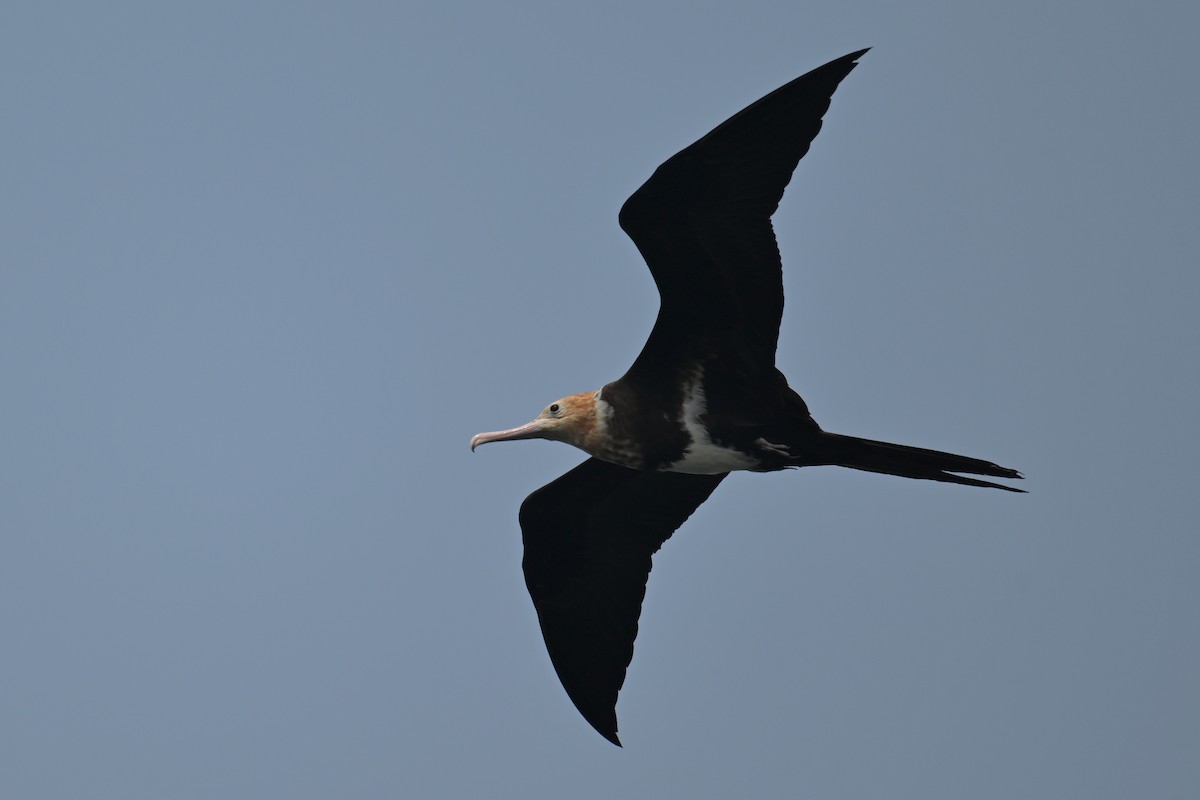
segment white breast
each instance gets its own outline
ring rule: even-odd
[[[739,450],[714,444],[701,421],[707,409],[701,374],[697,375],[685,390],[683,405],[682,424],[692,440],[681,459],[661,469],[666,471],[695,474],[717,474],[737,470],[750,469],[758,465],[753,459]]]

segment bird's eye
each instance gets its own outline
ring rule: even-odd
[[[558,403],[554,403],[549,406],[549,410],[551,414],[556,415],[560,412],[560,407]]]

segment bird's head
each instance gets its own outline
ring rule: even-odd
[[[597,444],[598,429],[600,425],[597,404],[597,392],[585,392],[564,397],[546,406],[535,419],[519,427],[500,431],[480,433],[471,438],[470,445],[472,450],[482,444],[499,441],[539,438],[562,441],[592,453]]]

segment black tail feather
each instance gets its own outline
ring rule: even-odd
[[[1024,478],[1019,472],[984,460],[927,449],[823,432],[813,459],[805,459],[804,465],[838,465],[866,471],[905,477],[992,488],[1021,493],[1026,490],[953,473],[961,473],[1011,479]]]

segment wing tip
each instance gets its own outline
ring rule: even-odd
[[[618,747],[624,747],[619,739],[615,709],[615,705],[598,712],[590,709],[586,711],[576,703],[576,707],[589,725],[607,741]],[[568,695],[572,694],[568,689]],[[576,699],[572,696],[572,701]]]
[[[623,747],[618,735],[618,730],[615,709],[615,705],[599,712],[590,710],[586,711],[576,703],[577,708],[591,727],[606,740],[618,747]]]
[[[847,74],[857,66],[861,58],[873,48],[867,47],[860,50],[853,52],[834,60],[830,65],[843,65]]]

